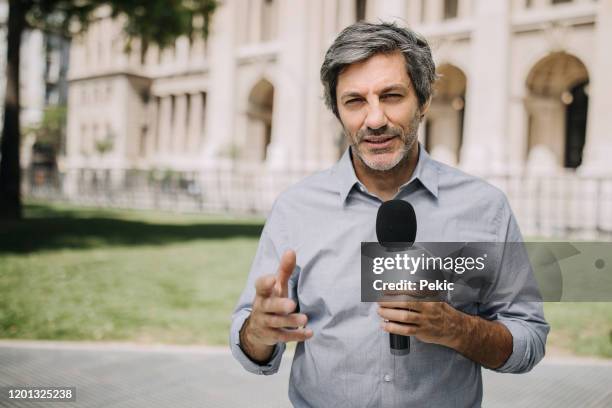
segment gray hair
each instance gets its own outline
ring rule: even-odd
[[[393,23],[382,23],[376,24],[364,22],[357,22],[345,28],[337,37],[326,53],[320,72],[320,77],[324,87],[324,97],[326,106],[339,118],[339,114],[336,100],[336,89],[339,75],[348,65],[365,60],[379,53],[391,53],[399,50],[405,58],[407,72],[413,84],[421,107],[428,101],[432,93],[432,86],[436,79],[435,66],[428,43],[422,36],[409,29],[400,27]]]

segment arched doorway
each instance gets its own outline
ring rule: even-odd
[[[452,64],[442,64],[437,71],[439,78],[435,83],[433,97],[425,126],[425,147],[434,159],[455,166],[459,160],[459,155],[463,139],[463,133],[465,102],[465,97],[467,82],[466,77],[462,70]]]
[[[563,52],[557,52],[549,55],[537,62],[528,75],[526,82],[528,93],[526,100],[526,108],[528,115],[528,167],[540,167],[544,165],[555,168],[575,168],[581,165],[582,159],[582,153],[585,142],[588,105],[588,90],[589,76],[586,67],[576,56]]]
[[[248,129],[246,137],[246,148],[244,152],[245,158],[254,161],[265,161],[267,156],[267,149],[271,142],[272,132],[273,103],[274,95],[274,87],[267,79],[261,79],[253,88],[249,94],[248,113]]]

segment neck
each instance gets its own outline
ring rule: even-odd
[[[416,167],[418,161],[419,147],[419,143],[415,143],[404,159],[398,163],[395,167],[387,171],[379,171],[371,169],[361,160],[357,154],[352,154],[352,160],[357,178],[362,182],[369,192],[377,196],[383,201],[387,201],[393,198],[397,194],[399,187],[409,181]]]

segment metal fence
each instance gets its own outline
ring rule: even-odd
[[[82,169],[69,173],[52,173],[43,177],[29,173],[24,177],[24,192],[31,198],[102,207],[168,210],[182,212],[193,212],[251,214],[265,215],[270,209],[276,196],[293,183],[306,176],[304,172],[276,172],[259,168],[236,169],[189,172],[137,170]],[[558,237],[580,239],[612,239],[612,178],[582,177],[574,172],[555,176],[507,176],[486,178],[492,183],[505,191],[525,236],[536,237]]]
[[[81,169],[71,172],[41,177],[33,177],[26,172],[23,189],[27,197],[49,201],[113,208],[156,209],[184,212],[197,212],[249,214],[265,215],[270,209],[277,195],[282,191],[306,175],[301,172],[273,172],[250,168],[235,170],[213,170],[205,172],[188,172],[139,170]]]
[[[568,173],[563,175],[549,176],[511,176],[488,178],[490,182],[502,189],[507,195],[524,235],[532,237],[558,237],[578,239],[601,239],[608,240],[612,238],[612,179],[606,178],[584,177],[574,173]]]

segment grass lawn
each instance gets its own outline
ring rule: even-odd
[[[149,212],[86,210],[67,207],[29,205],[24,222],[0,227],[0,338],[95,340],[124,340],[144,342],[227,344],[230,315],[245,282],[263,223],[261,219],[236,219]]]
[[[149,211],[103,210],[51,205],[29,205],[26,209],[26,221],[0,225],[0,338],[72,340],[123,340],[150,343],[207,344],[226,345],[231,312],[244,285],[263,223],[263,219],[234,219],[220,216],[182,215]],[[575,353],[612,357],[612,303],[546,303],[546,315],[552,327],[548,345]]]

